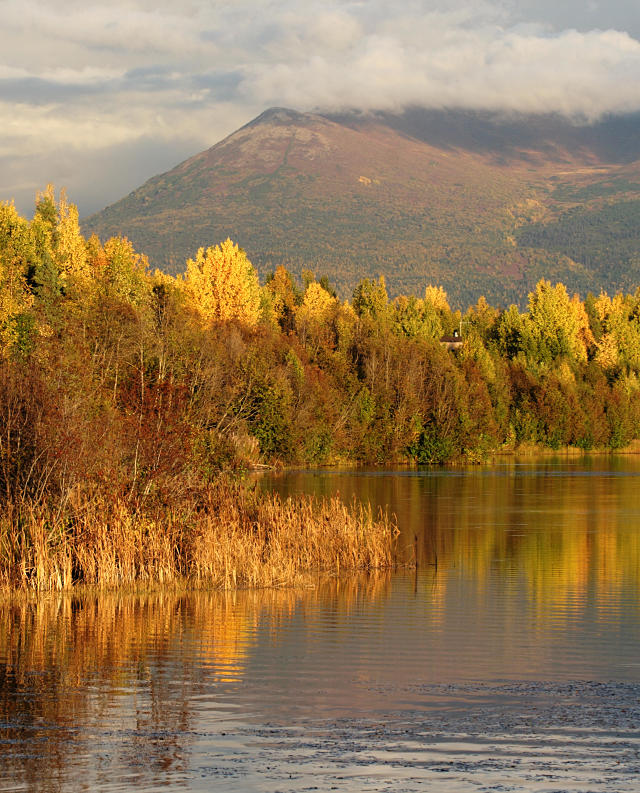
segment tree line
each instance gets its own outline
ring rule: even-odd
[[[231,240],[197,251],[177,278],[151,269],[126,238],[83,238],[76,207],[50,187],[37,196],[33,220],[22,218],[11,203],[0,203],[0,496],[6,503],[19,498],[60,497],[86,482],[132,500],[164,504],[196,482],[211,481],[222,471],[261,465],[315,465],[346,462],[387,463],[405,460],[426,464],[454,460],[481,461],[494,452],[528,446],[620,449],[640,435],[640,294],[570,296],[564,286],[541,280],[529,296],[527,309],[493,307],[483,298],[464,312],[451,309],[444,289],[426,284],[423,294],[389,299],[384,278],[361,280],[349,301],[340,301],[328,280],[306,271],[301,285],[281,266],[261,284],[244,251]],[[464,344],[456,351],[447,350],[440,340],[458,330]]]

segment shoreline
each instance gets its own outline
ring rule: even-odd
[[[110,590],[124,586],[229,589],[304,586],[313,575],[389,568],[394,566],[394,542],[398,532],[394,520],[383,514],[375,517],[370,506],[354,502],[347,506],[337,497],[319,500],[309,496],[281,499],[279,495],[228,482],[218,482],[173,505],[151,505],[143,510],[116,499],[108,500],[98,494],[75,494],[61,513],[53,504],[18,504],[0,519],[0,595],[13,591],[49,592],[72,591],[80,585]]]
[[[431,469],[464,466],[475,466],[490,465],[497,459],[510,459],[544,457],[569,457],[574,458],[595,456],[599,457],[628,456],[640,455],[640,439],[634,439],[631,443],[619,449],[600,447],[586,450],[576,446],[565,446],[555,449],[542,445],[525,443],[515,448],[498,449],[488,452],[486,458],[470,460],[460,457],[442,463],[420,464],[405,458],[391,459],[382,463],[359,461],[334,460],[324,464],[256,466],[252,465],[246,469],[249,474],[272,473],[278,474],[301,470],[335,470],[388,469],[395,467],[402,469]]]

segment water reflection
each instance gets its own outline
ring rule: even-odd
[[[505,577],[517,573],[525,576],[533,598],[540,603],[574,603],[596,596],[598,606],[607,611],[613,601],[632,592],[638,597],[640,576],[640,462],[633,458],[595,458],[560,463],[553,460],[520,463],[510,460],[493,467],[444,470],[391,472],[369,471],[329,472],[299,472],[263,478],[262,485],[279,490],[284,495],[300,491],[326,497],[338,492],[346,499],[362,498],[379,508],[392,508],[402,532],[398,547],[399,559],[412,560],[417,557],[420,566],[436,566],[440,572],[461,567],[480,587],[497,568]],[[447,578],[444,574],[436,585],[441,587]]]
[[[3,728],[0,744],[0,790],[61,790],[81,773],[94,775],[91,787],[108,788],[113,782],[113,767],[117,767],[121,785],[146,788],[184,778],[200,715],[204,709],[209,724],[217,724],[223,733],[225,724],[234,722],[248,665],[255,671],[259,641],[271,647],[271,653],[288,652],[291,622],[297,623],[309,612],[331,614],[331,623],[347,616],[360,600],[372,605],[390,585],[388,573],[370,577],[355,577],[345,582],[333,581],[301,593],[289,590],[225,593],[206,592],[87,596],[83,598],[63,596],[0,605],[0,698]],[[263,668],[259,685],[268,687],[268,676],[282,676],[282,667],[269,671]]]
[[[0,791],[149,790],[168,787],[190,790],[294,791],[318,789],[408,791],[429,783],[442,790],[479,790],[500,784],[514,790],[634,790],[630,775],[638,760],[640,596],[640,465],[595,461],[585,464],[504,465],[488,469],[417,472],[297,473],[263,483],[281,490],[357,496],[378,505],[389,504],[403,530],[398,556],[418,559],[418,569],[318,582],[314,589],[225,593],[168,591],[141,595],[62,596],[0,603]]]

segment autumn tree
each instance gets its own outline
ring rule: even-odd
[[[248,326],[256,325],[260,318],[260,289],[257,275],[245,252],[229,239],[214,247],[199,248],[195,260],[188,259],[185,283],[192,304],[207,324],[236,320]]]
[[[296,286],[292,276],[284,266],[280,265],[266,278],[265,290],[271,298],[271,303],[274,316],[281,329],[285,331],[294,330],[296,306],[302,301],[302,297]]]
[[[352,306],[357,315],[361,317],[367,317],[378,323],[385,323],[388,317],[388,295],[384,276],[380,276],[377,282],[375,280],[363,279],[356,287],[353,294],[352,302]]]
[[[395,331],[410,338],[416,338],[436,340],[443,335],[443,327],[438,310],[430,302],[416,297],[400,295],[392,303],[393,315],[393,326]]]
[[[33,253],[31,241],[27,222],[19,216],[13,204],[3,203],[0,207],[0,356],[6,355],[12,348],[19,348],[26,352],[25,346],[30,344],[28,337],[32,323],[28,312],[33,302],[33,297],[29,290],[25,276]]]
[[[447,292],[441,287],[436,287],[432,285],[428,285],[425,289],[424,300],[424,306],[425,320],[435,327],[437,323],[441,328],[441,333],[450,334],[458,329],[461,317],[460,312],[452,312],[448,300]]]
[[[78,208],[67,200],[66,192],[62,189],[58,203],[55,235],[54,260],[63,279],[63,283],[67,284],[72,280],[79,281],[81,285],[88,278],[87,254],[85,241],[80,232]]]
[[[640,295],[616,295],[612,298],[603,292],[593,301],[591,309],[595,316],[599,331],[596,359],[601,366],[611,374],[618,368],[636,373],[640,372]]]
[[[496,322],[495,335],[499,353],[509,359],[513,359],[530,347],[530,334],[524,318],[520,313],[517,306],[513,304],[502,313]]]
[[[590,339],[588,318],[579,300],[571,301],[563,284],[559,283],[554,286],[547,280],[541,279],[535,289],[529,296],[527,323],[538,361],[550,362],[563,354],[577,361],[587,361],[587,344]]]
[[[32,224],[32,229],[39,259],[35,274],[35,280],[40,285],[45,285],[50,288],[54,285],[62,289],[68,288],[73,281],[86,280],[89,274],[88,269],[86,243],[80,231],[77,207],[69,202],[63,189],[57,202],[53,185],[49,184],[45,190],[36,195],[36,207]]]
[[[296,318],[296,326],[304,341],[308,338],[314,344],[316,353],[321,344],[328,348],[330,344],[329,322],[339,305],[337,299],[333,296],[317,281],[312,281],[307,287],[302,305],[297,309]]]

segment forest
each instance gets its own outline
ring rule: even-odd
[[[491,455],[525,449],[619,450],[640,436],[640,294],[570,296],[563,285],[541,280],[530,294],[526,310],[493,308],[483,297],[463,312],[451,308],[443,288],[426,284],[422,294],[389,298],[383,277],[361,280],[349,301],[340,301],[328,279],[307,271],[301,284],[280,266],[262,284],[241,247],[230,240],[196,251],[177,278],[149,268],[146,258],[124,238],[83,238],[76,207],[50,186],[37,197],[33,220],[22,218],[11,203],[0,204],[0,581],[45,588],[84,582],[159,579],[197,573],[222,585],[259,582],[272,529],[265,529],[249,575],[246,560],[196,559],[215,515],[227,514],[229,526],[264,526],[291,521],[291,505],[264,501],[237,483],[246,471],[263,466],[480,463]],[[353,538],[372,525],[390,537],[394,528],[354,509],[349,512]],[[364,566],[389,563],[389,544],[383,539],[354,564]],[[270,583],[295,575],[309,560],[286,572],[288,550],[272,568]],[[440,340],[457,332],[463,344],[451,351]],[[342,505],[334,504],[326,520],[340,525]],[[119,526],[123,546],[115,551],[104,538],[116,534]],[[317,557],[315,566],[346,564]],[[228,543],[231,555],[239,553],[236,541]],[[79,536],[89,545],[79,554]]]

